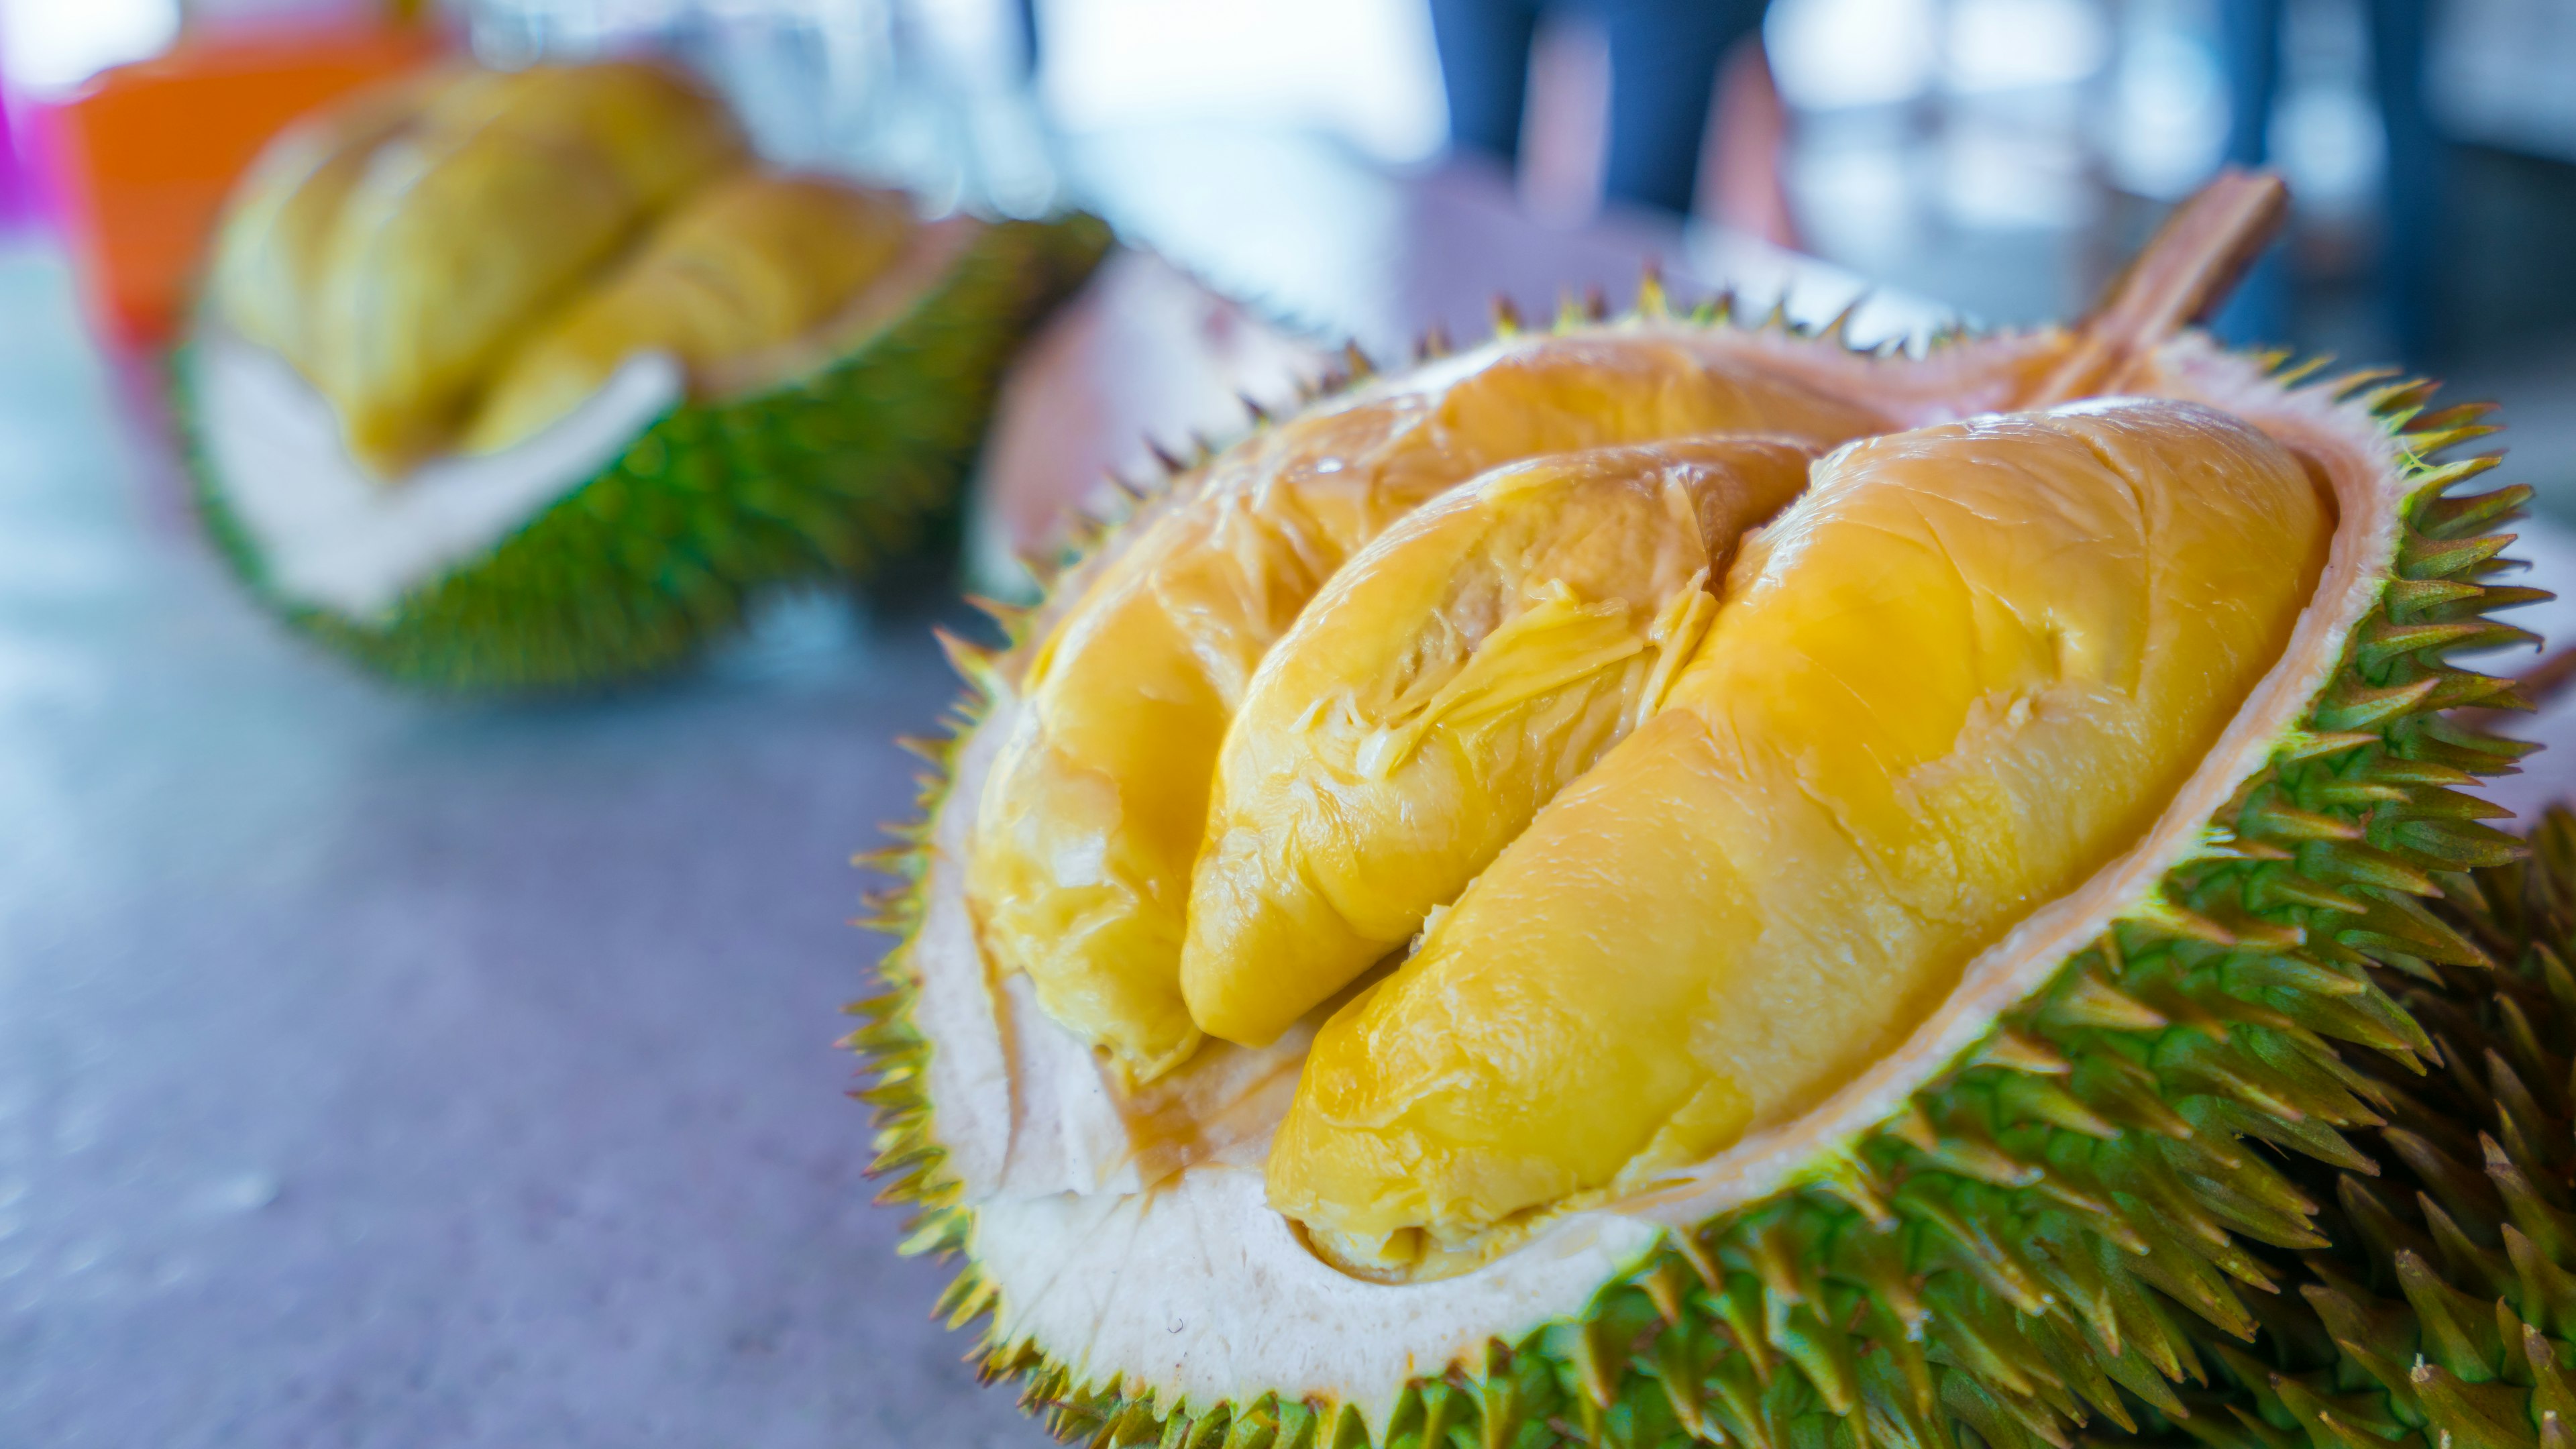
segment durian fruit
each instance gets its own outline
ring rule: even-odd
[[[2279,218],[2277,184],[2232,174],[2184,207],[2083,327],[1939,340],[1921,357],[1707,309],[1675,316],[1652,284],[1621,319],[1581,311],[1387,378],[1365,373],[1189,467],[1096,536],[997,652],[954,646],[974,690],[892,869],[885,991],[857,1007],[887,1195],[919,1212],[908,1248],[966,1259],[939,1311],[982,1326],[981,1362],[1066,1440],[1103,1445],[2067,1449],[2079,1436],[2224,1437],[2273,1421],[2233,1366],[2278,1332],[2325,1342],[2291,1278],[2356,1241],[2313,1186],[2397,1117],[2390,1082],[2445,1060],[2394,976],[2482,962],[2495,947],[2428,899],[2519,850],[2460,789],[2523,751],[2453,709],[2515,704],[2513,687],[2445,659],[2528,637],[2488,615],[2536,594],[2492,581],[2521,490],[2461,492],[2494,459],[2441,456],[2484,430],[2477,408],[2428,409],[2431,385],[2368,373],[2327,381],[2186,331]],[[1761,445],[1819,457],[1803,493],[1750,533],[1767,504],[1711,508],[1678,459]],[[1510,517],[1514,486],[1576,490],[1624,467],[1667,510],[1570,506]],[[1533,425],[1391,448],[1402,417],[1466,417],[1488,396]],[[1457,682],[1474,706],[1401,732]],[[1350,973],[1418,914],[1418,935]]]
[[[446,690],[594,685],[670,665],[737,620],[761,588],[851,575],[944,526],[1017,341],[1095,265],[1109,238],[1097,221],[920,221],[903,195],[759,168],[722,103],[659,64],[609,62],[502,73],[457,66],[394,82],[294,127],[253,169],[219,231],[202,318],[178,368],[205,516],[229,555],[261,597],[309,633],[393,677]]]

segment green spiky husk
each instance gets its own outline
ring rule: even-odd
[[[2301,1183],[2321,1203],[2331,1245],[2278,1265],[2289,1289],[2256,1343],[2225,1348],[2215,1412],[2178,1426],[2203,1442],[2231,1449],[2564,1449],[2576,1440],[2576,1087],[2569,1082],[2576,1041],[2576,817],[2560,806],[2535,824],[2532,859],[2450,877],[2438,915],[2500,963],[2498,971],[2434,962],[2419,976],[2384,983],[2428,1033],[2434,1070],[2418,1078],[2370,1055],[2358,1059],[2385,1102],[2386,1125],[2355,1138],[2358,1155],[2335,1171],[2303,1163]]]
[[[2513,860],[2518,843],[2479,822],[2492,811],[2454,788],[2509,769],[2526,747],[2443,716],[2456,706],[2512,707],[2512,684],[2449,666],[2443,655],[2529,637],[2486,616],[2535,593],[2484,583],[2527,488],[2453,496],[2495,460],[2432,461],[2444,448],[2484,432],[2477,407],[2426,412],[2431,385],[2364,375],[2321,385],[2335,398],[2358,398],[2400,445],[2407,531],[2376,610],[2354,629],[2339,674],[2207,833],[2204,847],[1878,1128],[1858,1135],[1789,1189],[1677,1232],[1579,1311],[1412,1384],[1376,1429],[1347,1403],[1288,1401],[1253,1384],[1234,1403],[1161,1402],[1112,1375],[1088,1378],[996,1330],[1002,1289],[973,1263],[975,1212],[945,1164],[922,1079],[933,1046],[910,1021],[928,837],[961,740],[989,705],[995,656],[963,650],[960,669],[986,692],[960,705],[952,738],[918,746],[934,765],[918,824],[874,862],[904,883],[881,899],[880,927],[901,936],[849,1042],[868,1064],[883,1198],[917,1210],[904,1251],[967,1259],[936,1311],[957,1328],[984,1317],[981,1367],[1067,1442],[1223,1449],[1740,1445],[1747,1449],[2060,1449],[2096,1431],[2164,1436],[2194,1416],[2184,1395],[2226,1381],[2218,1346],[2253,1339],[2277,1311],[2285,1255],[2328,1248],[2318,1204],[2289,1162],[2348,1166],[2362,1156],[2353,1139],[2389,1111],[2383,1079],[2346,1055],[2419,1065],[2433,1056],[2425,1030],[2388,983],[2486,964],[2478,936],[2423,903],[2449,874]],[[1018,646],[1030,616],[1003,619]]]
[[[682,405],[652,424],[601,474],[570,491],[482,556],[409,593],[383,617],[364,619],[294,601],[274,590],[255,542],[233,513],[202,445],[191,448],[200,510],[212,537],[254,594],[300,632],[388,678],[445,693],[546,690],[606,685],[672,667],[739,623],[754,596],[778,587],[862,576],[878,563],[954,534],[956,511],[1005,371],[1023,338],[1096,267],[1111,238],[1097,218],[1079,214],[1048,222],[1006,221],[985,228],[931,291],[857,350],[796,383],[733,401]],[[195,434],[185,355],[179,360],[182,423]]]

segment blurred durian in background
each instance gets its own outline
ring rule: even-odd
[[[454,62],[368,88],[288,129],[241,183],[216,236],[206,296],[177,369],[205,515],[253,590],[306,631],[396,679],[451,691],[600,685],[674,664],[740,620],[753,594],[774,586],[856,575],[945,527],[1019,340],[1096,264],[1109,238],[1097,220],[924,219],[904,193],[763,166],[724,102],[674,68],[650,61],[610,60],[503,71]]]

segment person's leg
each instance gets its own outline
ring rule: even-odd
[[[1517,159],[1531,56],[1539,6],[1529,0],[1430,0],[1436,45],[1446,91],[1451,144],[1513,162]]]
[[[2423,57],[2427,28],[2425,0],[2371,0],[2373,58],[2377,95],[2386,131],[2387,147],[2379,279],[2387,323],[2402,360],[2420,365],[2428,348],[2434,311],[2432,261],[2446,169],[2442,145],[2428,116],[2423,95]]]
[[[1611,90],[1604,192],[1606,197],[1687,213],[1691,209],[1719,68],[1733,45],[1759,29],[1765,0],[1598,0],[1589,8],[1600,16],[1610,49]]]
[[[2219,0],[2220,39],[2231,108],[2226,160],[2239,166],[2260,166],[2268,159],[2268,132],[2279,85],[2279,42],[2282,25],[2282,0]],[[2285,343],[2292,319],[2287,242],[2276,242],[2250,269],[2233,296],[2211,323],[2219,337],[2237,345]]]

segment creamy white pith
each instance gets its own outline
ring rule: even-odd
[[[1009,721],[989,719],[968,746],[935,834],[925,925],[913,957],[923,987],[914,1020],[934,1043],[929,1082],[940,1137],[978,1212],[974,1254],[1001,1291],[999,1339],[1029,1339],[1076,1369],[1206,1401],[1252,1383],[1353,1402],[1380,1424],[1405,1382],[1500,1337],[1574,1310],[1623,1263],[1645,1252],[1664,1225],[1694,1222],[1778,1188],[1829,1143],[1879,1123],[1979,1037],[2000,1009],[2023,999],[2115,915],[2136,913],[2166,869],[2207,846],[2202,827],[2278,744],[2339,661],[2344,635],[2370,608],[2398,532],[2395,457],[2364,409],[2266,384],[2252,365],[2190,339],[2165,348],[2131,389],[2220,405],[2326,465],[2342,512],[2325,578],[2285,653],[2150,837],[2075,893],[2036,912],[1971,966],[1960,989],[1895,1053],[1796,1123],[1744,1141],[1650,1194],[1563,1219],[1512,1255],[1457,1279],[1390,1287],[1355,1283],[1315,1261],[1262,1200],[1256,1175],[1270,1124],[1246,1099],[1235,1128],[1181,1150],[1152,1132],[1130,1132],[1084,1052],[993,977],[976,952],[956,881],[957,801],[971,801],[981,781],[980,747]],[[1903,390],[1890,389],[1890,365],[1772,336],[1719,336],[1692,344],[1757,355],[1766,363],[1925,423],[1993,404],[2009,393],[2010,364],[2038,344],[2031,339],[1982,341],[1903,368]]]
[[[653,422],[684,401],[684,381],[678,364],[662,353],[630,357],[602,389],[557,425],[516,447],[491,455],[442,457],[392,485],[377,479],[350,455],[331,405],[284,359],[217,326],[199,338],[193,363],[199,438],[227,506],[261,559],[268,585],[284,600],[369,621],[390,611],[405,595],[487,552],[549,506],[609,466]]]

